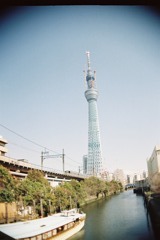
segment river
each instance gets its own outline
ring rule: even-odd
[[[143,197],[140,195],[134,194],[133,190],[129,190],[116,195],[115,195],[105,200],[100,200],[90,204],[84,207],[83,210],[87,215],[84,229],[82,230],[71,238],[68,240],[155,240],[151,225],[150,220],[147,214],[144,206]]]

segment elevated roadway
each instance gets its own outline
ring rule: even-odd
[[[69,181],[73,179],[80,181],[84,180],[88,176],[74,172],[68,171],[64,172],[59,170],[53,170],[49,168],[43,167],[43,169],[41,169],[41,167],[37,165],[32,164],[24,160],[17,160],[10,158],[6,156],[0,156],[0,164],[8,169],[12,175],[22,179],[26,177],[29,171],[35,169],[39,170],[43,172],[46,179],[48,179],[48,181],[58,183],[65,181]],[[51,185],[55,185],[57,184],[53,184]]]

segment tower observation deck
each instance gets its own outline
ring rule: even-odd
[[[101,140],[100,135],[99,122],[97,104],[98,92],[96,88],[95,79],[95,71],[93,75],[90,64],[90,53],[86,51],[87,57],[87,73],[85,77],[85,79],[87,83],[87,89],[85,92],[85,96],[88,102],[88,147],[87,168],[87,173],[88,175],[99,176],[102,171],[102,159]]]

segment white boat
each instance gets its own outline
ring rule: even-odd
[[[51,239],[58,240],[65,240],[72,236],[82,229],[85,223],[86,214],[84,213],[80,213],[75,209],[71,209],[73,210],[66,210],[54,215],[39,219],[22,222],[19,222],[7,224],[1,224],[0,227],[0,238],[1,240],[6,239],[27,240],[42,240],[46,239],[53,240]]]

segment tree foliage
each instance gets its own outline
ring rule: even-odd
[[[15,199],[15,188],[16,182],[12,176],[6,168],[2,166],[0,166],[0,202],[13,202]]]
[[[88,196],[96,196],[98,197],[100,193],[106,195],[107,189],[106,181],[103,180],[95,177],[93,175],[92,177],[85,179],[85,188]]]
[[[15,201],[24,207],[27,206],[34,206],[34,210],[40,215],[42,215],[42,207],[45,215],[52,212],[79,207],[88,198],[93,197],[106,196],[115,193],[123,188],[121,183],[114,181],[108,182],[101,179],[93,176],[88,178],[83,181],[79,182],[76,180],[72,180],[68,182],[65,182],[55,188],[51,187],[48,181],[44,176],[42,172],[38,170],[33,170],[29,171],[27,177],[23,181],[19,181],[14,179],[6,168],[0,166],[0,202],[11,202]]]
[[[52,188],[47,180],[48,179],[45,179],[43,175],[40,171],[36,170],[33,170],[29,172],[28,175],[25,180],[22,181],[19,186],[19,195],[21,199],[26,206],[32,205],[34,204],[35,205],[38,212],[40,213],[40,203],[42,200],[44,211],[47,212],[48,210],[49,200],[52,204],[54,201],[53,188]]]

